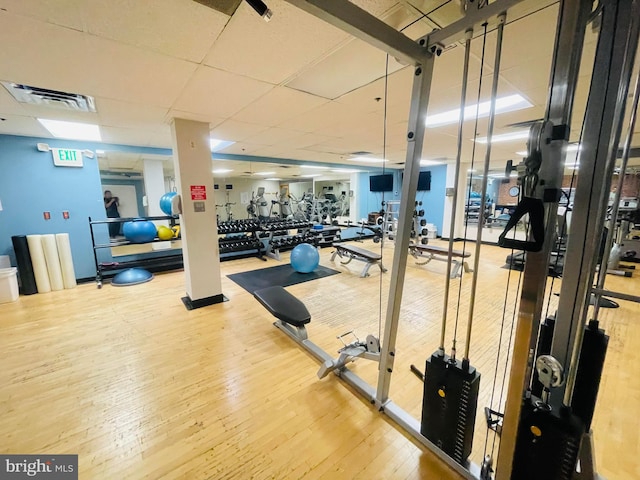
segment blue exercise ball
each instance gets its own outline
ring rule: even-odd
[[[177,192],[170,192],[165,194],[161,197],[159,202],[162,212],[166,214],[167,215],[172,215],[171,203],[173,198],[173,197],[177,195]]]
[[[141,219],[137,219],[133,221],[124,223],[123,228],[123,234],[127,240],[133,243],[145,243],[153,241],[157,234],[157,230],[156,225],[152,222]]]
[[[303,273],[312,273],[318,266],[320,257],[317,248],[307,243],[303,243],[296,246],[291,252],[290,261],[292,267],[296,272]]]

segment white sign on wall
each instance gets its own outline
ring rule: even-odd
[[[83,157],[82,150],[67,149],[57,148],[51,148],[52,155],[53,157],[54,165],[58,166],[69,167],[83,167]]]

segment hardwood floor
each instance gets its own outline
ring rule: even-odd
[[[458,479],[457,475],[415,444],[333,375],[321,380],[316,379],[317,362],[271,324],[273,320],[252,296],[224,275],[280,264],[251,258],[222,263],[223,292],[231,301],[189,312],[183,308],[184,280],[182,272],[159,275],[151,282],[137,286],[97,290],[92,283],[71,290],[21,297],[18,302],[0,305],[0,384],[0,451],[7,453],[79,453],[80,478],[307,479]],[[640,380],[632,367],[640,357],[640,329],[635,323],[640,307],[623,301],[620,309],[603,311],[602,325],[612,337],[594,425],[598,471],[609,479],[639,479]],[[472,459],[478,464],[486,448],[491,453],[495,438],[487,433],[481,409],[488,404],[499,410],[512,315],[501,322],[506,283],[510,276],[509,312],[514,310],[518,274],[502,268],[507,251],[483,245],[470,359],[483,375]],[[335,336],[354,328],[362,339],[368,333],[378,334],[380,305],[384,316],[389,276],[371,268],[371,278],[358,278],[362,264],[336,265],[344,273],[287,288],[305,302],[312,315],[309,336],[331,354],[341,346]],[[425,360],[438,346],[443,297],[445,263],[434,262],[419,268],[409,258],[391,399],[419,419],[423,384],[408,370],[411,363],[423,369]],[[462,357],[470,277],[462,282],[457,354]],[[351,368],[374,385],[377,377],[377,364],[360,359]],[[635,293],[640,280],[611,276],[606,288]],[[455,309],[450,305],[447,352],[453,335]],[[392,250],[389,244],[384,251],[384,265],[391,267]],[[323,249],[320,264],[331,267],[329,249]],[[452,282],[452,300],[457,297],[458,280]],[[502,348],[495,376],[498,344]],[[364,243],[365,248],[378,249],[373,243]]]

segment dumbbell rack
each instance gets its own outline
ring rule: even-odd
[[[229,260],[237,258],[241,256],[255,256],[263,260],[264,250],[264,245],[256,233],[262,230],[262,223],[255,219],[244,219],[218,222],[218,234],[220,235],[218,240],[220,257],[221,261]]]
[[[382,228],[383,236],[388,240],[393,242],[395,238],[399,219],[400,201],[391,201],[383,202],[383,215],[377,218],[376,223]]]
[[[399,215],[400,201],[386,201],[382,208],[386,206],[386,210],[384,210],[384,214],[380,216],[376,219],[376,224],[380,226],[386,239],[393,242],[395,238],[398,222]],[[428,244],[428,231],[426,227],[427,222],[425,218],[425,211],[422,207],[422,201],[415,201],[413,215],[413,221],[411,234],[411,238],[416,240],[421,244]]]
[[[428,229],[426,228],[427,222],[425,218],[425,211],[422,207],[422,201],[415,201],[415,205],[413,214],[413,218],[412,237],[417,239],[418,243],[425,245],[428,244],[429,237],[428,236]]]
[[[310,231],[312,223],[304,221],[291,220],[285,221],[276,219],[275,221],[270,221],[262,223],[262,232],[268,232],[266,244],[266,255],[280,261],[280,252],[284,250],[289,250],[302,243],[309,243],[317,246],[318,239],[316,235]],[[293,229],[297,229],[298,233],[291,236],[288,232]]]

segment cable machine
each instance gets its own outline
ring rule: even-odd
[[[548,263],[554,240],[556,217],[572,112],[586,26],[594,13],[592,0],[562,0],[560,8],[545,120],[532,126],[528,144],[528,154],[520,171],[523,188],[514,221],[527,215],[531,228],[525,242],[508,238],[512,225],[508,225],[499,242],[506,248],[521,248],[528,253],[522,280],[502,433],[495,479],[575,479],[577,459],[580,458],[581,478],[589,478],[590,456],[588,427],[598,386],[588,379],[600,367],[580,362],[581,352],[590,347],[603,358],[607,340],[595,321],[585,326],[606,202],[605,188],[612,176],[633,63],[637,49],[640,2],[636,0],[602,0],[595,14],[600,15],[600,34],[582,137],[579,180],[576,192],[573,221],[550,354],[535,355],[545,296]],[[467,51],[474,32],[498,29],[498,36],[483,190],[484,204],[502,37],[507,11],[516,6],[515,20],[540,8],[542,2],[521,0],[462,1],[462,19],[414,41],[346,0],[286,0],[292,4],[381,49],[413,67],[414,79],[407,133],[407,152],[385,323],[379,353],[380,365],[377,384],[374,388],[347,369],[341,372],[342,379],[465,478],[493,478],[493,459],[489,457],[481,467],[468,463],[480,377],[469,361],[474,301],[471,296],[463,360],[456,359],[456,326],[450,356],[444,353],[447,323],[445,303],[440,348],[427,360],[422,424],[405,412],[388,397],[396,353],[396,342],[422,148],[434,62],[447,46],[464,38]],[[540,398],[531,394],[532,370],[536,369],[541,386]],[[573,394],[582,387],[592,393],[582,406]],[[476,241],[475,272],[478,267],[480,243]],[[448,274],[445,295],[448,304],[450,282]],[[473,274],[472,293],[477,285],[477,274]],[[456,174],[458,179],[460,156],[458,152]],[[460,102],[465,105],[466,85]],[[448,269],[452,258],[449,244]],[[459,130],[458,151],[462,136]]]

